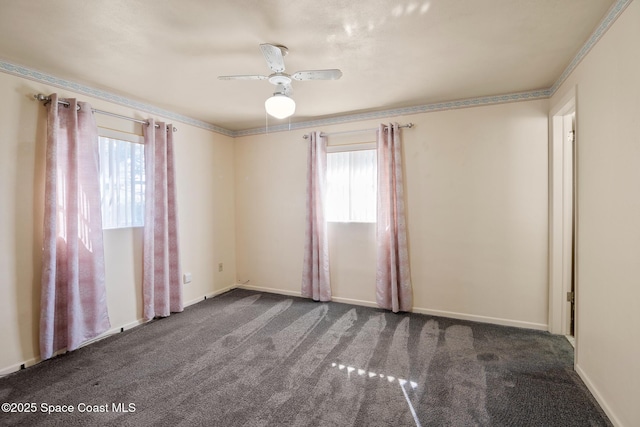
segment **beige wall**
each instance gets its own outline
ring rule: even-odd
[[[524,102],[397,117],[385,121],[415,122],[416,128],[403,130],[409,237],[415,311],[543,329],[547,326],[547,99]],[[236,138],[236,191],[238,280],[252,286],[292,294],[299,294],[304,241],[306,142],[302,138],[304,130]],[[371,304],[375,302],[375,230],[371,224],[329,224],[332,286],[335,300]],[[379,120],[320,127],[325,132],[376,127]],[[341,144],[345,136],[330,137],[330,144]],[[361,136],[362,140],[372,140],[370,134]]]
[[[46,130],[46,112],[42,104],[33,100],[32,94],[56,92],[65,97],[75,97],[89,102],[96,108],[136,118],[148,118],[149,114],[9,75],[0,73],[0,93],[4,94],[0,107],[0,115],[3,119],[0,130],[0,273],[0,372],[13,371],[23,363],[30,365],[39,359],[38,334],[43,203],[44,141]],[[193,273],[193,282],[184,287],[185,302],[194,302],[235,284],[235,232],[233,166],[234,150],[233,139],[199,128],[176,122],[178,130],[175,141],[181,257],[183,271]],[[112,326],[115,330],[135,324],[142,318],[141,292],[141,270],[142,248],[141,229],[108,230],[104,232],[108,305]],[[127,121],[96,114],[97,125],[140,134],[140,126]],[[216,265],[224,262],[224,271],[220,274]]]
[[[576,368],[615,424],[622,426],[640,426],[640,366],[637,359],[640,354],[640,228],[640,59],[638,52],[640,36],[640,2],[634,1],[628,7],[582,62],[551,100],[553,108],[570,91],[576,87],[578,195],[578,232]]]

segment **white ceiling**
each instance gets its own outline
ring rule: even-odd
[[[264,102],[275,88],[266,81],[221,81],[216,76],[232,74],[270,74],[258,46],[262,43],[282,44],[290,48],[285,60],[288,73],[309,69],[340,68],[344,74],[340,80],[292,82],[297,109],[290,122],[306,121],[333,116],[422,105],[445,101],[550,88],[582,47],[615,0],[355,0],[350,1],[264,0],[108,0],[98,1],[76,0],[0,0],[0,59],[213,124],[232,131],[265,126]],[[279,122],[270,118],[269,125]]]

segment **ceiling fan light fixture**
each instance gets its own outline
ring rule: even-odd
[[[265,101],[265,109],[268,114],[278,119],[283,119],[289,117],[294,114],[296,105],[293,99],[283,94],[276,93]]]

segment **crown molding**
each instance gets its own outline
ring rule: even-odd
[[[0,60],[0,71],[42,83],[83,94],[114,103],[164,117],[207,130],[231,137],[235,137],[293,130],[358,121],[456,109],[549,98],[553,95],[589,52],[633,0],[616,0],[592,34],[556,81],[550,88],[510,94],[482,97],[391,109],[343,115],[265,127],[247,129],[235,131],[223,128],[212,123],[206,122],[105,91],[63,79],[32,69]]]
[[[616,0],[594,31],[556,81],[550,88],[525,92],[495,96],[491,96],[430,104],[394,109],[345,115],[302,122],[235,131],[234,137],[260,134],[270,132],[275,132],[330,125],[348,122],[430,112],[443,111],[478,106],[483,106],[522,101],[550,98],[574,70],[633,0]]]
[[[549,89],[538,90],[516,93],[443,102],[407,107],[360,113],[343,115],[302,122],[298,122],[236,131],[234,137],[260,134],[270,132],[274,132],[294,130],[312,127],[340,124],[350,122],[360,121],[431,112],[443,111],[470,107],[483,106],[515,102],[539,99],[545,99],[550,97],[550,93]]]
[[[0,60],[0,71],[38,82],[100,99],[141,111],[175,120],[180,122],[229,136],[234,136],[234,132],[212,124],[148,104],[137,101],[109,92],[67,80],[26,67],[14,64]]]
[[[627,7],[633,0],[617,0],[611,7],[608,12],[576,55],[569,64],[550,89],[550,97],[554,94],[563,83],[595,45],[602,37]]]

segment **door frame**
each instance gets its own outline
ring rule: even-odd
[[[565,94],[558,102],[551,106],[549,116],[549,248],[548,271],[549,293],[548,328],[550,333],[566,335],[570,333],[569,326],[571,314],[571,307],[566,298],[567,292],[571,291],[571,277],[573,277],[575,302],[574,309],[577,315],[578,306],[577,291],[577,220],[578,216],[577,203],[571,203],[573,221],[567,221],[566,208],[569,196],[564,189],[566,176],[565,169],[565,164],[568,160],[565,151],[565,140],[567,136],[565,129],[566,116],[575,113],[575,128],[577,133],[578,115],[576,97],[576,88],[574,87]],[[572,180],[573,200],[577,200],[577,145],[574,141]],[[574,336],[577,336],[577,321],[574,326]],[[568,242],[569,237],[573,239],[574,246]],[[571,250],[573,246],[573,263],[571,257]]]

